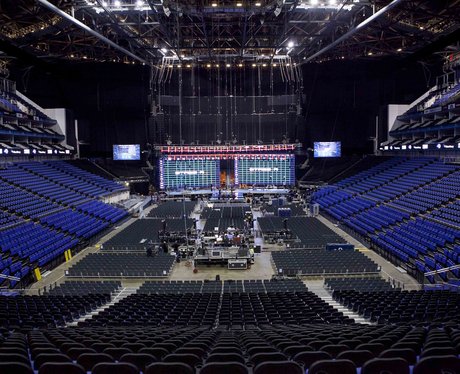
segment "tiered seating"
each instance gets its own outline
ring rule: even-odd
[[[447,176],[437,180],[425,186],[403,196],[393,201],[392,205],[403,209],[412,213],[419,213],[444,203],[456,197],[460,194],[458,187],[460,183],[460,171],[455,171]]]
[[[330,215],[339,220],[340,220],[367,209],[374,207],[377,203],[375,202],[360,196],[355,196],[347,200],[342,201],[332,206],[327,210]]]
[[[55,296],[51,295],[43,296],[18,296],[12,297],[0,295],[0,327],[4,327],[11,330],[18,329],[46,328],[51,327],[62,326],[86,314],[109,301],[111,295],[93,294],[94,295],[76,296]],[[0,347],[1,352],[2,346]]]
[[[387,227],[398,223],[410,218],[410,214],[385,205],[380,205],[362,212],[344,220],[347,225],[362,235],[366,236]]]
[[[58,230],[62,230],[66,232],[83,238],[88,239],[108,227],[109,223],[93,217],[77,212],[79,211],[66,210],[51,214],[40,218],[40,223]]]
[[[333,292],[337,291],[352,290],[362,292],[369,292],[398,290],[387,281],[382,278],[378,277],[368,277],[352,278],[349,277],[345,278],[326,278],[324,282],[326,288]]]
[[[432,322],[460,322],[460,294],[447,291],[393,291],[371,292],[363,292],[351,290],[334,291],[333,298],[354,311],[375,322],[380,324],[393,323],[408,323],[429,324]]]
[[[35,223],[31,222],[26,222],[1,231],[0,240],[0,246],[5,254],[12,256],[18,256],[19,259],[28,261],[31,263],[36,263],[40,266],[46,264],[66,250],[72,248],[78,243],[78,239],[73,239],[72,237]],[[31,267],[27,266],[21,269],[21,263],[17,263],[17,269],[10,266],[10,274],[20,278],[29,273]]]
[[[91,281],[66,281],[44,293],[46,294],[53,295],[87,295],[91,294],[110,295],[121,287],[121,282],[117,281],[105,281],[101,282]]]
[[[19,186],[41,196],[62,204],[69,204],[86,199],[85,195],[76,192],[66,187],[57,184],[37,174],[33,174],[34,166],[28,166],[29,162],[11,166],[6,169],[0,171],[0,177],[1,177],[8,182]],[[31,164],[35,164],[40,165],[37,163],[29,163]]]
[[[173,201],[166,201],[150,211],[147,217],[166,218],[183,218],[183,216],[189,217],[196,205],[196,202],[192,201],[179,202]]]
[[[75,277],[163,277],[169,275],[174,263],[175,257],[170,255],[166,255],[161,253],[155,256],[148,257],[144,254],[124,253],[90,253],[69,269],[67,275]]]
[[[0,206],[8,211],[22,216],[26,218],[30,218],[34,219],[46,214],[58,211],[62,209],[62,207],[55,203],[49,201],[44,198],[39,197],[31,193],[18,188],[0,180]]]
[[[427,217],[433,218],[444,223],[448,225],[453,225],[460,226],[460,199],[432,211]]]
[[[272,252],[272,257],[277,271],[290,276],[300,275],[314,275],[366,273],[377,273],[380,269],[375,263],[360,252],[348,250],[342,251],[314,250],[290,250],[281,252]]]
[[[263,330],[237,331],[212,330],[205,327],[158,327],[146,326],[112,327],[92,326],[85,328],[38,330],[27,334],[15,333],[6,338],[3,351],[25,366],[21,372],[33,373],[32,367],[40,373],[58,372],[84,373],[89,372],[144,373],[148,374],[165,373],[216,374],[226,372],[249,374],[277,373],[286,372],[293,374],[325,372],[356,373],[370,374],[385,372],[409,373],[412,367],[414,373],[457,372],[460,360],[456,357],[460,336],[456,329],[442,327],[429,330],[417,327],[403,326],[315,324],[316,325],[268,326]],[[11,370],[22,364],[5,363],[0,363],[0,370]],[[450,355],[439,358],[439,354]]]
[[[304,283],[296,279],[289,279],[275,280],[241,280],[211,281],[147,281],[139,288],[138,293],[145,294],[174,294],[197,293],[241,293],[245,292],[250,293],[268,293],[291,292],[298,292],[307,291]]]
[[[379,234],[372,236],[372,240],[379,246],[403,261],[407,263],[411,257],[417,259],[421,256],[433,253],[436,248],[445,246],[448,243],[452,243],[458,238],[460,238],[460,230],[456,230],[445,226],[439,223],[429,221],[418,217],[416,220],[407,222]]]
[[[120,184],[108,179],[82,169],[77,167],[73,165],[67,161],[49,161],[44,163],[54,168],[62,171],[68,174],[73,177],[81,180],[85,182],[85,184],[90,184],[96,186],[105,191],[101,193],[103,194],[112,193],[126,190],[126,187]]]
[[[160,294],[134,294],[129,296],[113,306],[101,312],[90,320],[85,321],[82,325],[92,325],[115,326],[129,323],[133,325],[158,326],[213,326],[217,324],[229,327],[240,328],[244,326],[261,326],[273,324],[286,324],[331,323],[353,323],[350,319],[334,309],[310,291],[298,291],[300,292],[242,293],[226,293],[222,295],[214,293]]]
[[[126,217],[128,214],[125,210],[115,207],[111,205],[100,202],[100,201],[91,200],[73,205],[79,210],[85,213],[88,213],[98,218],[103,219],[112,223],[115,223]]]

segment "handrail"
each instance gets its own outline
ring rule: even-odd
[[[454,265],[449,267],[448,267],[431,271],[429,272],[424,273],[424,275],[425,277],[437,274],[441,274],[449,271],[454,270],[460,269],[460,265]]]

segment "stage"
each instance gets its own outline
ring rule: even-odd
[[[191,196],[209,196],[211,201],[215,199],[224,198],[242,198],[248,195],[285,195],[290,193],[290,189],[286,188],[272,187],[274,188],[264,187],[266,188],[259,187],[254,188],[246,188],[224,189],[219,190],[217,189],[192,189],[181,190],[167,191],[163,191],[166,195],[170,197]]]

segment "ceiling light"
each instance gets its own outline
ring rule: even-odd
[[[219,64],[216,64],[215,67],[219,68]]]
[[[337,4],[337,0],[329,0],[329,5],[336,5]]]
[[[318,5],[319,1],[317,0],[311,0],[310,2],[312,6],[314,6]]]
[[[264,63],[261,65],[264,67],[266,67],[266,64]]]
[[[189,68],[192,66],[189,64],[187,64],[186,67]]]
[[[370,51],[369,53],[368,51],[368,56],[372,56],[373,54],[374,53]]]
[[[144,1],[142,0],[137,0],[136,3],[136,4],[138,7],[142,7],[144,5]]]
[[[241,63],[237,65],[240,67],[243,67],[243,64]]]
[[[241,2],[237,2],[239,3],[236,3],[237,8],[238,7],[242,7],[243,4]]]
[[[230,64],[226,64],[227,69],[228,68],[232,66]]]
[[[107,1],[102,1],[102,5],[105,7],[109,6],[108,5]]]
[[[207,68],[211,68],[211,64],[207,64],[207,66],[206,64]]]
[[[163,53],[167,53],[168,51],[168,49],[166,48],[161,48],[161,50]]]
[[[216,7],[219,5],[216,3],[212,3],[211,5],[212,7]]]
[[[121,1],[119,0],[115,0],[114,3],[115,8],[116,7],[120,7],[121,5]]]
[[[278,65],[275,63],[273,63],[272,66],[275,67]]]
[[[260,2],[256,2],[255,5],[256,7],[260,7],[261,5],[261,3]]]
[[[402,48],[398,48],[397,51],[400,52],[402,51]]]
[[[293,48],[294,44],[294,42],[293,41],[289,41],[288,46],[289,48]]]

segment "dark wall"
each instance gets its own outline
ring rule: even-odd
[[[148,116],[148,91],[149,69],[140,65],[106,64],[72,64],[64,63],[47,71],[32,68],[27,70],[21,69],[14,70],[10,79],[17,80],[17,89],[31,98],[44,108],[62,107],[71,109],[79,123],[79,140],[87,144],[80,147],[82,156],[111,156],[112,144],[120,143],[124,144],[139,143],[144,147],[146,140],[146,132]]]
[[[405,104],[410,103],[426,91],[429,86],[434,84],[436,76],[439,70],[439,66],[431,67],[431,82],[427,82],[426,71],[421,64],[388,59],[381,61],[340,61],[317,64],[308,64],[303,66],[304,78],[304,92],[306,96],[306,128],[307,136],[305,143],[311,147],[314,141],[341,141],[344,154],[360,154],[372,152],[372,142],[369,138],[375,136],[375,121],[381,107],[388,104]]]
[[[199,85],[201,98],[208,95],[214,100],[216,95],[235,94],[243,100],[250,95],[292,95],[300,98],[301,116],[295,115],[297,108],[282,104],[275,112],[280,114],[280,118],[270,117],[268,127],[259,126],[258,116],[252,115],[253,105],[249,102],[248,108],[238,107],[240,117],[221,120],[221,124],[217,125],[211,120],[215,117],[210,113],[201,121],[191,115],[190,101],[184,99],[183,112],[187,117],[183,121],[183,137],[189,143],[199,138],[206,142],[214,139],[220,131],[217,126],[225,132],[224,140],[235,130],[239,140],[253,141],[262,138],[265,142],[280,141],[287,128],[292,142],[297,138],[305,145],[311,147],[314,141],[342,140],[345,154],[372,152],[372,143],[368,138],[374,135],[375,119],[381,106],[392,103],[409,103],[426,91],[428,85],[433,84],[437,72],[436,68],[431,68],[431,82],[427,83],[426,72],[419,63],[387,60],[377,62],[370,61],[340,61],[318,64],[307,64],[303,66],[303,95],[299,96],[298,87],[286,85],[276,73],[272,91],[267,73],[270,69],[259,75],[257,69],[243,69],[233,74],[223,70],[219,77],[204,70],[192,78],[189,74],[183,74],[183,96],[197,96]],[[61,63],[46,70],[35,68],[26,70],[20,65],[12,69],[11,79],[16,80],[18,89],[44,107],[63,107],[71,109],[79,122],[79,139],[89,144],[81,146],[82,156],[111,156],[112,143],[140,143],[142,147],[156,134],[149,122],[149,70],[146,66],[115,64],[77,64]],[[170,117],[162,119],[165,132],[171,133],[178,138],[176,108],[171,107]],[[177,96],[178,91],[177,74],[161,88],[163,95]],[[259,113],[271,112],[270,107],[260,106]],[[250,126],[257,126],[256,130]]]

